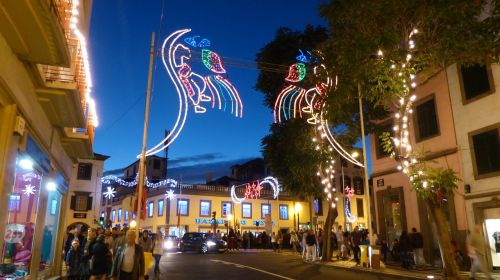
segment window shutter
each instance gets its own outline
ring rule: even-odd
[[[70,207],[71,210],[75,210],[76,200],[76,196],[71,196]]]
[[[87,199],[87,211],[92,210],[92,207],[93,197],[90,197],[90,195]]]

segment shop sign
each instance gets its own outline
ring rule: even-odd
[[[87,213],[73,213],[73,217],[77,219],[83,219],[87,218]]]
[[[4,238],[5,242],[10,243],[18,243],[22,241],[25,235],[25,226],[22,224],[8,224],[6,228],[5,236]]]
[[[196,224],[213,224],[213,220],[211,219],[201,218],[197,218],[195,221]],[[217,224],[225,224],[226,220],[222,219],[217,219]]]
[[[378,179],[377,182],[377,187],[381,187],[384,186],[384,179]]]

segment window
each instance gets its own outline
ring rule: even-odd
[[[363,199],[358,198],[356,199],[357,215],[359,217],[364,217],[364,208]]]
[[[434,97],[425,101],[416,106],[415,124],[416,136],[417,141],[421,141],[430,138],[439,134],[439,128],[436,110],[435,101]]]
[[[344,177],[344,179],[342,183],[343,188],[345,189],[345,187],[350,186],[348,187],[352,187],[351,184],[351,180],[349,176],[344,175],[343,179]]]
[[[10,195],[9,204],[9,212],[20,212],[21,207],[20,206],[21,200],[21,196],[18,194],[12,194]]]
[[[75,211],[87,211],[92,209],[92,197],[89,196],[89,193],[85,193],[83,192],[81,193],[79,192],[75,195],[71,197],[70,208],[71,209]]]
[[[469,66],[460,66],[460,70],[462,91],[463,101],[472,101],[490,93],[491,93],[493,88],[490,70],[489,66],[476,64]]]
[[[185,199],[178,199],[178,205],[177,210],[179,215],[184,216],[188,216],[189,214],[189,200]]]
[[[115,222],[116,212],[116,210],[112,210],[111,219],[112,222]]]
[[[279,208],[279,216],[280,220],[286,220],[290,219],[288,217],[288,205],[280,205]]]
[[[263,219],[267,217],[265,216],[271,215],[271,208],[270,204],[265,204],[264,202],[261,206],[261,218]]]
[[[157,170],[159,170],[161,167],[161,161],[158,159],[154,159],[153,164],[153,168]]]
[[[342,158],[341,161],[342,166],[344,167],[348,167],[348,163],[347,160],[346,160]]]
[[[122,216],[122,210],[120,207],[118,210],[118,222],[121,222]]]
[[[51,216],[55,216],[57,211],[58,206],[58,202],[57,199],[52,199],[51,201],[50,208],[50,212],[49,212]]]
[[[129,220],[129,213],[126,209],[124,212],[124,220],[127,221]]]
[[[91,180],[92,168],[92,164],[90,163],[80,163],[78,164],[77,179],[80,180]]]
[[[323,211],[322,200],[323,199],[317,198],[313,200],[314,212],[317,216],[321,216],[323,215]]]
[[[164,200],[162,199],[160,200],[158,200],[158,216],[163,216],[164,208]]]
[[[232,203],[230,202],[222,202],[222,217],[227,217],[228,214],[232,214]]]
[[[135,220],[136,218],[136,213],[133,212],[132,215],[132,219]]]
[[[211,208],[211,202],[206,200],[201,200],[200,203],[200,216],[210,216]]]
[[[353,190],[355,195],[364,195],[364,191],[363,178],[359,177],[354,177],[353,180]]]
[[[390,153],[384,150],[383,143],[381,139],[380,138],[383,133],[390,133],[390,137],[394,136],[394,126],[392,122],[390,122],[382,125],[381,126],[375,134],[375,139],[374,139],[376,147],[376,153],[377,159],[378,159],[390,156]]]
[[[472,135],[472,146],[473,157],[475,165],[475,170],[477,175],[483,175],[500,171],[500,151],[499,128],[497,127],[492,129],[490,128],[486,131]]]
[[[250,203],[242,203],[242,218],[252,219],[252,204]]]
[[[154,211],[154,202],[150,201],[152,202],[148,202],[148,203],[147,206],[148,204],[147,209],[148,217],[153,217]]]

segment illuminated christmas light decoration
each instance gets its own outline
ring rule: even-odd
[[[107,189],[107,191],[103,193],[105,198],[109,199],[114,198],[116,193],[115,189],[111,187],[108,186]]]
[[[115,183],[121,186],[126,187],[134,187],[137,185],[138,181],[138,174],[137,172],[136,176],[133,181],[128,182],[114,175],[108,175],[101,178],[101,182],[104,184],[110,184]],[[177,181],[172,179],[167,178],[167,179],[154,183],[150,182],[146,176],[146,187],[151,188],[158,188],[162,186],[166,186],[172,188],[176,188],[178,185]]]
[[[36,186],[29,184],[27,184],[23,190],[22,190],[24,194],[28,196],[30,195],[34,195],[34,194],[36,190]]]
[[[230,190],[231,196],[233,202],[239,204],[248,199],[256,199],[260,198],[260,194],[262,189],[264,189],[264,185],[268,185],[272,188],[273,192],[273,198],[276,199],[278,198],[280,190],[280,185],[277,179],[273,177],[269,176],[261,180],[256,181],[242,185],[237,186],[233,185]],[[239,198],[236,194],[236,188],[240,187],[245,187],[245,194],[243,198]]]
[[[296,57],[297,61],[301,61],[300,62],[306,63],[310,62],[311,53],[312,52],[308,51],[307,52],[308,55],[304,55],[303,51],[300,48],[299,50],[300,54]]]
[[[166,194],[165,195],[167,199],[172,200],[177,196],[174,194],[174,190],[170,189],[166,192]]]
[[[346,185],[344,195],[345,193],[345,212],[347,220],[351,223],[354,223],[357,219],[357,217],[351,213],[350,199],[353,195],[354,194],[352,189],[348,186],[347,187]]]
[[[294,64],[289,67],[289,71],[288,75],[285,79],[286,81],[293,82],[297,82],[301,81],[305,78],[306,74],[306,67],[304,63],[298,63]]]
[[[217,53],[207,49],[202,49],[201,58],[205,67],[215,74],[201,75],[193,71],[191,67],[191,49],[187,46],[196,47],[206,47],[211,45],[209,39],[202,39],[198,44],[196,41],[199,36],[185,38],[184,41],[188,46],[178,42],[183,36],[191,31],[191,29],[182,29],[174,32],[167,37],[164,41],[161,48],[162,61],[169,77],[175,87],[179,102],[179,108],[176,120],[170,131],[161,142],[146,151],[146,156],[155,154],[162,151],[171,145],[178,137],[186,122],[188,111],[188,102],[190,101],[194,108],[195,113],[206,113],[205,103],[210,102],[211,108],[215,108],[226,111],[229,103],[231,113],[238,117],[243,117],[243,106],[242,101],[237,90],[228,79],[217,74],[227,73],[223,66],[221,58]]]

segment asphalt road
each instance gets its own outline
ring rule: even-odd
[[[403,279],[400,277],[394,277],[366,272],[349,270],[318,264],[304,263],[300,257],[296,255],[286,254],[281,254],[270,252],[244,252],[240,251],[221,254],[210,254],[204,255],[196,253],[170,253],[163,256],[161,260],[161,274],[157,277],[152,277],[149,279],[236,279],[240,280],[247,279],[288,279],[346,279],[351,280],[360,279],[364,280],[379,279]]]

